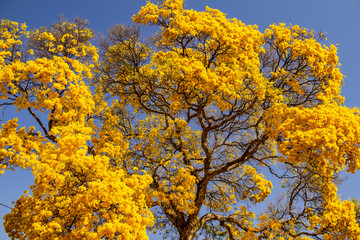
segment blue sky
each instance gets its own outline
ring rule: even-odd
[[[186,4],[188,8],[193,8],[197,10],[204,10],[206,5],[224,11],[231,18],[235,17],[247,24],[256,24],[262,32],[270,24],[282,22],[289,23],[327,33],[329,43],[339,44],[338,49],[342,73],[346,75],[342,95],[346,97],[345,104],[350,107],[360,106],[360,50],[359,46],[360,36],[360,0],[341,1],[337,0],[270,0],[188,0]],[[147,2],[143,0],[63,0],[59,1],[51,0],[0,0],[0,18],[21,22],[26,22],[30,29],[49,25],[57,21],[61,15],[71,20],[76,16],[89,20],[90,26],[97,33],[101,32],[105,33],[108,28],[119,23],[131,23],[131,17]],[[0,177],[0,203],[11,205],[11,201],[15,201],[32,182],[32,174],[25,170],[20,170],[13,172],[8,172]],[[360,199],[360,191],[358,187],[360,182],[360,174],[350,175],[348,179],[340,188],[341,199],[354,198]],[[0,120],[10,119],[18,116],[8,110],[3,116],[0,111]],[[10,211],[6,207],[0,206],[0,218]],[[0,226],[0,239],[7,239],[2,226]],[[151,235],[150,239],[160,239]],[[22,120],[27,116],[21,115]]]

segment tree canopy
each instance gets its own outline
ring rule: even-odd
[[[86,21],[78,18],[71,22],[63,18],[51,26],[28,31],[26,25],[6,20],[0,22],[0,107],[26,112],[37,122],[37,126],[26,126],[15,118],[3,124],[0,130],[0,165],[3,171],[20,167],[31,170],[35,180],[30,192],[25,192],[15,204],[11,212],[5,216],[5,228],[11,239],[148,239],[147,231],[158,231],[180,240],[199,239],[203,236],[217,239],[360,239],[359,206],[357,201],[341,200],[337,192],[341,171],[353,173],[360,168],[360,139],[359,110],[346,107],[340,92],[343,81],[335,45],[324,45],[325,35],[296,25],[274,24],[261,33],[256,26],[247,25],[236,19],[230,19],[222,12],[208,7],[202,12],[184,8],[184,0],[161,0],[154,3],[149,1],[133,18],[135,26],[115,25],[94,44],[94,35]],[[142,37],[138,24],[159,26],[159,31],[149,38]],[[262,206],[263,211],[255,211],[257,206]]]

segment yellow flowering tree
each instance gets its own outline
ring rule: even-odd
[[[86,21],[76,18],[74,22],[62,20],[48,28],[41,28],[28,33],[26,25],[2,19],[0,26],[0,106],[26,112],[37,122],[37,127],[26,126],[15,117],[2,125],[0,132],[0,162],[1,172],[19,167],[31,170],[34,176],[34,185],[30,185],[31,193],[25,192],[16,202],[11,212],[5,216],[5,229],[11,239],[147,239],[146,226],[151,225],[153,220],[152,215],[146,204],[147,189],[152,181],[147,173],[130,174],[122,167],[126,161],[124,157],[128,144],[119,131],[106,122],[116,121],[116,116],[111,115],[111,108],[99,95],[91,92],[89,83],[93,77],[93,70],[98,58],[97,48],[89,42],[93,37],[92,31],[86,27]]]
[[[254,26],[248,26],[236,19],[228,19],[224,13],[208,7],[202,12],[184,8],[184,0],[160,0],[147,3],[133,19],[135,23],[160,26],[159,32],[147,40],[142,40],[139,27],[115,26],[99,42],[99,49],[91,43],[93,35],[85,20],[75,19],[73,23],[63,19],[51,26],[28,31],[26,25],[2,19],[0,27],[0,106],[8,111],[23,111],[36,121],[37,126],[29,126],[15,118],[3,124],[0,130],[0,172],[21,168],[32,170],[35,183],[16,202],[11,212],[5,216],[5,229],[12,239],[148,239],[146,229],[168,231],[180,240],[197,239],[201,234],[216,239],[360,239],[358,201],[342,201],[337,193],[340,171],[354,172],[359,169],[360,142],[359,111],[344,106],[340,92],[343,79],[339,66],[336,46],[320,44],[326,37],[298,26],[274,24],[262,33]],[[280,192],[278,198],[272,196],[273,183],[279,184],[275,192]],[[255,213],[253,206],[265,209]]]
[[[228,19],[224,13],[208,7],[202,12],[184,8],[184,0],[164,0],[156,2],[148,2],[133,19],[135,23],[158,26],[160,30],[156,35],[145,41],[141,40],[138,27],[114,26],[100,42],[100,60],[97,92],[104,92],[116,100],[111,111],[122,117],[113,122],[130,145],[124,154],[129,161],[123,167],[134,173],[148,172],[152,177],[147,202],[156,219],[154,230],[172,229],[179,240],[198,238],[202,234],[230,239],[360,239],[360,229],[356,219],[355,203],[347,200],[342,201],[337,193],[340,171],[354,172],[359,169],[360,139],[359,110],[345,107],[340,92],[343,79],[339,66],[336,47],[320,44],[325,36],[295,25],[274,24],[262,33],[254,26],[247,25],[236,19]],[[272,181],[278,182],[284,192],[261,212],[254,212],[249,206],[265,205],[273,187]]]

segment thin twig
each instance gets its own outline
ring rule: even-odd
[[[0,205],[6,207],[10,209],[14,209],[2,203],[0,203]]]

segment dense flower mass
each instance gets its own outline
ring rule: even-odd
[[[182,240],[196,239],[201,235],[221,239],[360,239],[359,215],[360,207],[357,201],[341,200],[337,193],[340,171],[355,172],[360,168],[360,117],[359,110],[346,107],[340,94],[343,78],[339,66],[336,47],[321,44],[325,36],[295,25],[273,24],[262,33],[256,26],[247,25],[236,19],[230,19],[222,12],[208,7],[202,12],[184,8],[184,0],[163,0],[155,2],[149,1],[133,18],[134,23],[159,26],[159,31],[149,39],[142,39],[138,26],[115,25],[95,46],[90,41],[94,35],[87,27],[86,20],[76,19],[72,22],[62,19],[52,26],[28,31],[25,24],[2,20],[0,27],[0,107],[13,106],[15,110],[26,112],[37,121],[37,126],[25,126],[15,118],[3,124],[0,130],[0,165],[2,172],[19,167],[32,170],[35,182],[30,191],[17,200],[11,213],[5,216],[5,229],[12,239],[148,239],[147,231],[159,231]],[[267,209],[262,212],[254,212],[259,205]],[[278,198],[272,196],[280,191]],[[269,199],[277,199],[273,204]]]
[[[121,166],[127,145],[121,133],[117,134],[112,141],[103,141],[112,137],[111,130],[115,126],[107,125],[103,127],[95,124],[93,117],[103,115],[106,119],[107,104],[99,96],[93,95],[86,80],[92,78],[92,70],[98,58],[96,47],[89,43],[92,34],[83,21],[77,20],[73,23],[64,22],[56,24],[52,28],[26,32],[26,26],[12,22],[3,20],[0,27],[1,40],[0,44],[1,56],[0,87],[2,106],[14,105],[17,111],[28,111],[40,125],[40,132],[34,127],[20,127],[16,117],[3,125],[0,131],[1,157],[2,171],[19,167],[30,169],[35,177],[30,193],[25,193],[16,203],[12,211],[5,218],[5,228],[11,238],[18,239],[110,239],[118,238],[125,239],[147,239],[145,228],[154,221],[146,203],[146,191],[152,180],[148,174],[128,174]],[[110,162],[113,156],[117,156],[116,163]],[[22,41],[32,48],[28,51]]]

